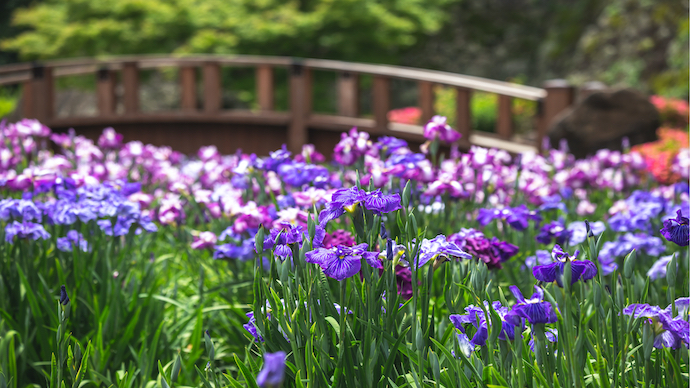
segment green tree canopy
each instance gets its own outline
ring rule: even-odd
[[[446,4],[454,0],[49,0],[26,9],[19,9],[14,13],[13,24],[26,30],[12,38],[3,40],[0,47],[5,50],[18,52],[21,59],[28,60],[85,56],[151,53],[231,53],[300,56],[383,62],[395,62],[402,51],[418,43],[419,39],[438,31],[444,22]]]

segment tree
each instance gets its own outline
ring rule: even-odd
[[[32,7],[15,12],[12,23],[27,30],[14,37],[2,41],[1,46],[4,50],[15,51],[25,60],[87,56],[152,53],[225,53],[299,56],[390,63],[396,62],[403,51],[440,29],[444,21],[447,4],[455,0],[151,0],[49,0]]]

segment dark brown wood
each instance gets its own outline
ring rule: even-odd
[[[456,130],[462,135],[461,142],[467,143],[469,141],[472,129],[471,112],[471,90],[460,87],[456,87]]]
[[[221,84],[220,65],[216,62],[206,62],[203,67],[204,101],[204,112],[209,114],[218,113],[221,108],[221,97],[222,91]]]
[[[127,62],[123,64],[122,71],[122,78],[124,90],[123,99],[125,114],[136,114],[139,110],[139,70],[137,62]]]
[[[272,111],[274,108],[274,99],[273,70],[270,65],[261,65],[256,67],[256,84],[257,102],[261,111]]]
[[[574,87],[564,80],[552,80],[544,82],[544,85],[547,95],[541,102],[541,116],[537,118],[537,139],[536,146],[541,152],[544,140],[548,133],[548,129],[558,114],[572,105],[574,101]]]
[[[33,81],[29,80],[22,83],[22,96],[23,102],[22,113],[24,118],[30,118],[34,117],[33,109],[34,105],[34,91],[32,86],[32,82]]]
[[[32,70],[31,91],[31,117],[44,122],[52,118],[54,114],[54,98],[53,69],[42,65],[35,65]]]
[[[307,120],[311,107],[311,93],[309,69],[298,63],[292,65],[290,76],[290,103],[291,121],[288,128],[287,139],[287,148],[294,154],[301,152],[302,146],[308,142]]]
[[[340,72],[338,79],[338,114],[342,116],[353,117],[357,117],[359,112],[359,79],[358,75],[348,72]]]
[[[512,100],[511,96],[499,95],[498,98],[498,108],[496,126],[496,132],[500,138],[505,139],[510,139],[513,134]]]
[[[433,108],[434,99],[433,96],[433,83],[426,81],[418,81],[418,94],[419,106],[421,109],[421,123],[427,123],[431,119],[434,113]]]
[[[182,111],[186,111],[188,112],[197,110],[196,85],[196,66],[182,66],[179,71],[181,98],[180,103]]]
[[[97,80],[97,88],[96,92],[97,98],[97,104],[99,115],[106,116],[114,115],[116,107],[116,96],[115,92],[116,82],[116,74],[107,68],[98,69],[96,76]]]
[[[390,93],[389,89],[390,81],[388,77],[384,76],[375,76],[373,79],[373,99],[372,103],[376,130],[384,131],[388,130],[388,113],[390,109]]]

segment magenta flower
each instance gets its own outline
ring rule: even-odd
[[[105,149],[109,149],[116,150],[122,147],[123,135],[116,132],[112,127],[109,127],[104,129],[101,135],[98,140],[98,146]]]
[[[430,140],[440,139],[441,140],[448,143],[452,143],[460,139],[461,135],[460,133],[452,129],[446,122],[447,121],[446,117],[435,115],[424,127],[424,137]]]
[[[212,232],[208,231],[203,231],[205,232],[195,233],[193,242],[191,244],[191,249],[203,249],[210,248],[214,247],[214,246],[217,241],[216,235]]]

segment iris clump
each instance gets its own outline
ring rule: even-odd
[[[54,135],[37,121],[0,126],[0,232],[6,231],[0,249],[0,336],[8,339],[6,352],[0,352],[0,365],[7,365],[13,340],[19,387],[45,383],[53,352],[68,385],[87,345],[88,381],[103,382],[103,377],[130,373],[136,385],[157,384],[239,386],[256,384],[264,386],[402,386],[412,384],[454,386],[587,386],[610,377],[613,386],[676,386],[688,372],[684,354],[664,349],[649,356],[651,347],[678,348],[688,346],[687,260],[683,246],[689,203],[687,185],[662,185],[647,178],[644,165],[634,152],[607,151],[578,161],[564,147],[512,155],[505,151],[479,147],[442,149],[440,143],[458,139],[440,117],[426,126],[431,140],[416,152],[403,140],[388,136],[377,138],[357,129],[344,133],[328,161],[309,143],[294,155],[284,147],[266,156],[238,153],[223,155],[217,146],[206,146],[189,155],[135,141],[127,142],[112,129],[106,129],[97,143],[72,132]],[[66,284],[59,299],[73,308],[59,308],[61,331],[40,295],[55,278]],[[572,282],[588,282],[570,292],[560,289],[567,271]],[[151,366],[141,352],[161,358],[160,377]],[[219,334],[212,339],[202,334],[207,326]],[[81,297],[67,302],[69,288]],[[620,264],[621,276],[607,276]],[[531,287],[539,280],[531,296],[521,293]],[[586,253],[587,260],[580,260],[575,248]],[[206,364],[204,371],[186,366]]]

